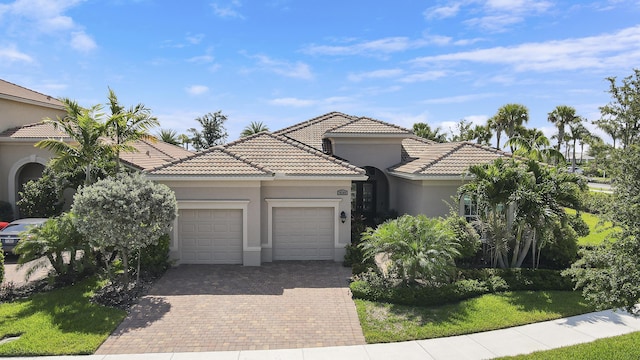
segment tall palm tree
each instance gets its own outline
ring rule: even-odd
[[[589,132],[584,125],[580,122],[569,123],[569,138],[572,143],[572,169],[571,167],[572,172],[575,172],[576,164],[576,142],[587,137]]]
[[[246,126],[245,127],[241,133],[240,137],[245,137],[265,131],[269,131],[269,129],[263,122],[253,121],[248,125]]]
[[[136,151],[130,144],[130,143],[139,139],[151,139],[152,137],[148,132],[150,129],[159,125],[157,118],[151,115],[151,110],[141,103],[127,109],[119,103],[117,96],[113,90],[109,88],[108,104],[112,115],[106,120],[107,134],[113,140],[116,156],[116,171],[119,171],[120,163],[119,155],[121,151],[129,152]]]
[[[486,145],[490,145],[492,136],[493,136],[491,129],[488,125],[475,125],[472,131],[473,135],[473,139],[475,140],[477,144]]]
[[[493,118],[493,127],[496,131],[497,143],[497,148],[500,149],[500,140],[502,131],[504,131],[508,138],[513,137],[516,133],[516,129],[529,120],[529,116],[527,107],[521,104],[509,103],[499,108],[497,113]],[[513,149],[511,149],[512,153]]]
[[[103,116],[100,104],[88,109],[81,108],[75,101],[63,97],[62,101],[67,113],[64,117],[58,117],[54,120],[47,118],[43,121],[50,123],[56,128],[64,132],[71,138],[70,142],[53,139],[42,140],[35,144],[36,147],[47,149],[55,153],[50,165],[55,169],[72,171],[76,168],[84,168],[85,176],[85,186],[92,183],[92,170],[99,163],[112,158],[113,154],[113,147],[102,140],[106,132],[106,126],[101,120]]]
[[[181,134],[177,136],[181,145],[187,150],[189,150],[189,144],[191,143],[191,139],[188,135],[184,134]]]
[[[170,129],[162,129],[162,128],[157,132],[156,136],[161,140],[166,143],[179,146],[178,145],[181,143],[176,130]]]
[[[558,105],[555,109],[548,114],[548,121],[555,125],[558,130],[557,137],[557,143],[556,148],[559,152],[561,145],[564,141],[565,135],[565,127],[570,124],[579,121],[575,108],[569,106],[563,105]]]

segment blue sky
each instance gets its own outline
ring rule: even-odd
[[[232,141],[250,121],[262,121],[274,130],[333,111],[375,118],[408,127],[418,121],[447,129],[462,118],[481,124],[505,103],[522,103],[530,109],[530,126],[541,128],[550,136],[554,130],[545,118],[556,105],[565,104],[575,107],[580,115],[592,121],[599,117],[598,107],[608,103],[606,76],[627,77],[640,63],[640,3],[636,0],[571,1],[479,0],[443,1],[323,1],[267,0],[263,1],[221,0],[203,1],[107,0],[0,0],[0,78],[58,97],[69,97],[86,106],[106,102],[107,86],[114,89],[125,106],[141,102],[150,107],[163,126],[182,132],[197,125],[194,118],[220,109],[229,119],[226,126]]]

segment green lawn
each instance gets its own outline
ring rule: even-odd
[[[578,240],[578,244],[583,246],[588,245],[598,245],[603,242],[606,237],[614,230],[612,226],[611,222],[606,222],[602,224],[599,224],[600,218],[596,215],[588,213],[582,212],[581,214],[582,218],[586,223],[589,227],[590,233],[587,237],[580,237]],[[572,209],[566,209],[566,212],[573,215],[577,212]]]
[[[126,311],[101,306],[90,303],[89,298],[92,290],[96,289],[98,284],[95,278],[91,278],[72,286],[34,295],[28,299],[7,303],[0,304],[0,338],[15,336],[21,336],[18,340],[0,345],[0,356],[21,356],[75,354],[92,354],[125,317]]]
[[[535,360],[549,359],[560,360],[581,360],[604,359],[629,360],[635,360],[640,359],[640,332],[637,332],[629,334],[597,340],[593,342],[545,351],[536,352],[531,354],[518,356],[501,358],[502,359]]]
[[[595,311],[583,299],[579,292],[556,291],[519,291],[485,295],[458,303],[435,307],[417,307],[380,303],[361,300],[355,300],[358,313],[367,343],[391,342],[451,336],[498,329],[555,319]]]

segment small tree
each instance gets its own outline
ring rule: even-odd
[[[240,137],[245,137],[260,133],[261,132],[265,131],[269,131],[269,129],[263,122],[253,121],[248,125],[246,126],[245,127],[241,133]]]
[[[59,182],[55,177],[52,172],[46,169],[42,177],[36,180],[31,180],[23,185],[23,190],[19,192],[20,198],[16,204],[22,217],[41,217],[45,218],[57,216],[61,214],[64,203],[63,190]]]
[[[177,213],[177,205],[174,193],[166,185],[156,184],[146,179],[140,174],[136,173],[132,175],[120,174],[116,177],[101,180],[90,186],[81,188],[75,196],[72,210],[76,215],[74,222],[79,231],[89,239],[90,243],[100,249],[112,247],[120,254],[124,268],[124,281],[128,286],[129,280],[128,272],[130,255],[137,250],[141,251],[146,246],[157,243],[159,238],[170,230]]]
[[[224,126],[224,122],[227,120],[227,116],[221,113],[221,110],[214,113],[208,113],[201,117],[194,119],[202,126],[202,131],[193,128],[187,129],[192,135],[191,141],[195,149],[198,151],[212,147],[216,145],[220,145],[224,143],[228,135]]]

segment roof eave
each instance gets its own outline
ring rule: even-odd
[[[425,180],[464,180],[464,174],[452,175],[429,175],[410,173],[401,172],[392,170],[388,170],[387,173],[393,176],[410,180],[422,181]]]
[[[311,175],[292,175],[279,173],[275,174],[274,178],[278,180],[332,180],[342,180],[361,181],[365,181],[369,178],[366,174],[342,175],[317,175],[319,174]]]
[[[270,181],[274,180],[274,177],[270,175],[258,175],[236,176],[230,176],[198,175],[192,175],[188,174],[182,175],[157,175],[144,172],[145,176],[152,180],[157,181]]]
[[[399,138],[404,139],[409,137],[413,134],[407,133],[325,133],[322,138]]]
[[[0,98],[3,99],[19,102],[50,108],[58,110],[64,111],[64,106],[62,105],[51,104],[44,102],[33,100],[15,96],[0,93]]]

